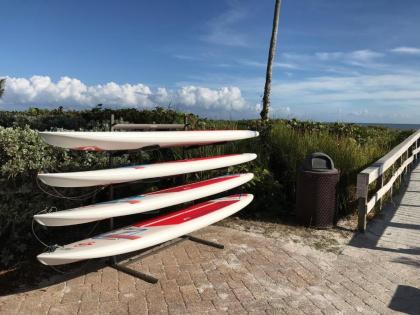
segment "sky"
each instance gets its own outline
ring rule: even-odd
[[[253,118],[259,115],[264,85],[266,64],[273,17],[274,0],[215,0],[211,1],[181,0],[142,1],[138,0],[65,1],[47,0],[28,1],[20,0],[0,0],[1,41],[0,46],[0,77],[6,77],[6,93],[0,101],[0,110],[21,110],[29,107],[66,108],[77,109],[88,108],[100,103],[110,107],[128,107],[151,108],[157,105],[192,112],[213,118]],[[420,123],[420,0],[282,0],[277,51],[274,65],[270,117],[275,118],[294,118],[327,121],[399,123]]]

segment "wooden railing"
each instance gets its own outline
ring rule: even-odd
[[[359,204],[358,209],[358,229],[365,232],[367,219],[367,215],[374,209],[375,205],[379,202],[379,208],[382,208],[383,199],[388,192],[392,195],[395,182],[410,170],[412,165],[416,162],[419,157],[420,149],[420,130],[418,130],[376,162],[368,167],[358,174],[357,181],[357,196]],[[374,188],[368,186],[376,181]]]

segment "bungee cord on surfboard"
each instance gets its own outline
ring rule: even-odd
[[[50,192],[43,187],[39,178],[37,176],[36,180],[37,186],[41,191],[50,196],[57,198],[70,200],[77,201],[82,201],[87,200],[93,198],[100,192],[106,189],[107,185],[93,189],[93,190],[87,193],[82,194],[73,196],[65,195],[57,190],[56,188],[52,186],[48,186],[53,192],[54,193]]]
[[[47,252],[51,253],[55,251],[57,249],[64,246],[62,246],[57,244],[50,245],[43,241],[35,231],[35,225],[34,227],[35,220],[35,216],[34,216],[31,223],[31,227],[32,233],[36,240],[45,247],[46,251]],[[92,260],[88,260],[81,266],[77,269],[72,271],[64,271],[52,265],[47,265],[53,270],[61,274],[71,274],[76,273],[80,270],[86,267],[91,261]],[[56,212],[57,210],[58,209],[54,206],[50,207],[47,206],[42,210],[35,214],[36,215]],[[86,237],[89,237],[95,231],[98,226],[100,222],[96,222],[90,230],[86,235]]]

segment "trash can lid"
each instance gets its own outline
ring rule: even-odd
[[[310,154],[305,160],[303,164],[303,169],[308,171],[319,172],[329,172],[333,171],[335,172],[338,171],[334,168],[334,164],[332,158],[326,154],[321,152],[317,152]]]

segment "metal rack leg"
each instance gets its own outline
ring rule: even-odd
[[[188,235],[184,235],[186,236],[182,236],[182,238],[185,238],[197,243],[198,243],[212,247],[214,247],[220,249],[224,249],[224,246],[225,245],[214,242],[203,239]]]
[[[144,281],[152,284],[156,284],[158,282],[158,278],[156,278],[151,275],[144,273],[140,272],[125,266],[117,263],[111,263],[109,266],[117,270],[137,278]]]
[[[220,249],[224,249],[224,245],[189,235],[184,235],[179,238],[165,243],[151,248],[141,252],[137,256],[133,258],[129,258],[125,260],[118,262],[115,256],[110,257],[109,266],[117,270],[152,284],[158,283],[158,278],[148,274],[129,268],[128,265],[145,258],[151,255],[153,255],[163,250],[173,246],[182,242],[188,240],[208,246]]]
[[[117,261],[116,256],[110,258],[109,266],[115,269],[150,283],[154,284],[158,282],[158,279],[151,275],[141,272],[135,270],[128,267],[127,266],[135,262],[157,253],[163,250],[173,246],[188,239],[181,238],[176,239],[165,243],[142,251],[135,257],[131,257],[127,259],[123,260],[119,262]]]

